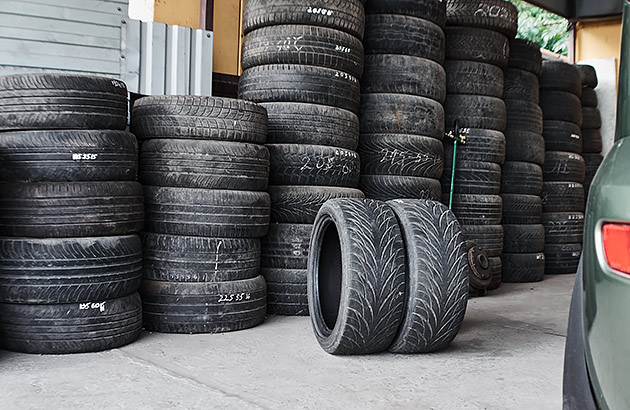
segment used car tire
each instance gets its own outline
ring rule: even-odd
[[[480,62],[460,60],[447,60],[444,64],[444,69],[446,73],[446,89],[448,94],[460,94],[489,96],[501,98],[504,92],[504,79],[503,70],[498,66],[486,63]]]
[[[496,31],[479,28],[450,26],[445,28],[446,46],[445,60],[460,60],[473,61],[491,64],[504,68],[508,66],[509,46],[509,42],[507,37],[503,34]]]
[[[307,269],[269,268],[262,268],[260,273],[264,276],[267,283],[267,314],[290,316],[309,316],[307,289]]]
[[[303,270],[307,270],[309,249],[309,245],[312,229],[312,224],[272,223],[270,225],[268,234],[262,238],[261,251],[261,266],[265,268]]]
[[[545,156],[545,140],[542,135],[535,133],[526,131],[512,130],[509,125],[505,132],[506,146],[506,160],[509,161],[530,162],[541,166],[544,164]]]
[[[505,193],[501,193],[503,204],[503,217],[502,222],[505,224],[540,224],[542,219],[542,201],[539,195],[509,194]]]
[[[512,4],[502,0],[486,0],[474,2],[467,0],[447,0],[446,11],[447,18],[446,21],[449,26],[457,26],[478,27],[497,31],[502,33],[511,38],[515,37],[517,31],[518,15],[518,9]]]
[[[404,198],[440,200],[441,195],[441,187],[439,179],[409,176],[387,175],[362,175],[360,179],[360,188],[364,192],[366,197],[385,201]]]
[[[516,161],[506,161],[503,165],[501,177],[501,193],[514,194],[539,195],[541,191],[543,183],[543,169],[538,165],[533,163]]]
[[[540,194],[544,212],[572,212],[570,211],[580,212],[584,212],[584,189],[582,184],[577,182],[544,182],[542,190]]]
[[[502,267],[501,278],[502,282],[511,283],[526,283],[542,281],[545,273],[545,254],[542,252],[534,253],[503,253],[501,257]]]
[[[540,76],[542,69],[542,56],[539,45],[531,41],[523,39],[510,39],[509,50],[509,61],[508,66],[511,68],[526,70],[533,73],[538,77]]]
[[[528,71],[520,69],[508,68],[504,70],[504,76],[503,99],[508,100],[516,100],[527,101],[536,104],[539,102],[539,85],[538,76]]]
[[[506,106],[501,98],[485,96],[457,94],[448,94],[444,103],[445,119],[446,129],[453,129],[457,120],[459,128],[481,128],[502,131],[506,128]]]
[[[582,241],[584,226],[584,214],[580,212],[543,212],[542,222],[545,228],[545,245],[554,244],[581,243]]]
[[[503,253],[537,253],[543,251],[545,242],[544,227],[542,224],[503,224],[504,238],[504,242]]]
[[[582,183],[584,181],[585,173],[585,162],[582,155],[570,152],[552,151],[547,151],[543,168],[544,179],[546,182],[559,181],[570,181]]]
[[[465,238],[478,244],[486,253],[488,257],[499,257],[503,250],[503,229],[502,225],[461,225],[461,230]]]
[[[499,164],[503,164],[506,154],[506,139],[502,132],[493,130],[469,128],[461,131],[461,134],[466,137],[466,144],[458,144],[457,155],[457,162],[462,161],[470,161],[493,162]],[[444,159],[446,164],[452,164],[453,144],[453,140],[444,140]]]
[[[582,248],[581,243],[574,243],[570,244],[545,244],[545,274],[551,275],[554,274],[572,274],[576,273],[580,259]]]
[[[453,186],[454,193],[463,194],[475,194],[498,195],[501,190],[501,165],[490,162],[468,161],[457,161],[456,166],[455,178]],[[442,190],[445,194],[450,192],[452,172],[450,167],[445,167],[442,179]]]
[[[361,198],[365,197],[364,193],[358,189],[341,187],[313,186],[301,186],[294,185],[290,186],[269,186],[268,190],[271,200],[271,221],[281,223],[291,223],[310,224],[314,223],[317,214],[322,205],[328,200],[336,198]]]
[[[500,196],[496,195],[457,194],[453,194],[453,198],[452,211],[456,216],[460,224],[467,225],[497,225],[501,223],[502,215],[502,200]],[[449,194],[445,193],[442,197],[442,202],[448,206],[449,198]]]
[[[553,90],[570,93],[578,97],[581,97],[582,87],[582,83],[578,69],[573,65],[561,61],[551,60],[545,60],[542,64],[542,71],[539,79],[540,85],[540,89],[546,91]]]
[[[550,120],[545,120],[543,123],[543,136],[545,140],[545,147],[547,151],[563,151],[581,154],[583,150],[583,130],[581,130],[580,126],[574,123],[566,121]]]
[[[367,14],[399,14],[415,16],[432,22],[443,28],[446,21],[446,2],[436,2],[432,0],[366,0],[365,5],[365,10]]]

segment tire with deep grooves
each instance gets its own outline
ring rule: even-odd
[[[489,257],[496,257],[500,256],[503,250],[503,229],[502,225],[461,225],[462,234],[464,235],[465,239],[473,241],[483,249]]]
[[[265,142],[267,130],[267,117],[265,109],[256,104],[247,101],[218,97],[188,96],[150,96],[141,98],[134,103],[132,111],[132,118],[130,130],[140,140],[155,138],[166,138],[203,139],[248,142],[261,144]]]
[[[312,325],[319,344],[327,352],[333,354],[363,354],[379,352],[388,348],[396,336],[403,315],[405,286],[405,262],[404,245],[401,232],[392,209],[383,202],[369,199],[336,199],[328,202],[321,208],[314,225],[310,246],[308,284],[308,299]],[[373,288],[373,293],[364,291]]]
[[[258,273],[260,266],[261,244],[259,239],[249,238],[204,237],[162,234],[146,232],[142,234],[143,246],[143,278],[149,280],[175,282],[205,282],[238,280],[254,278]]]
[[[360,182],[360,189],[364,192],[366,197],[385,201],[404,198],[440,200],[442,190],[438,179],[419,177],[391,175],[361,175]]]
[[[290,316],[308,316],[307,277],[308,273],[307,269],[266,268],[262,268],[260,274],[264,276],[267,283],[267,313],[270,314]]]
[[[468,296],[469,270],[466,245],[455,215],[439,202],[426,200],[395,200],[387,203],[395,213],[400,225],[406,248],[408,273],[407,280],[407,298],[403,318],[395,338],[388,350],[395,353],[416,353],[437,351],[447,346],[457,334],[465,314]]]
[[[501,180],[501,193],[536,195],[540,194],[543,182],[543,169],[538,165],[533,163],[514,161],[507,161],[503,164]]]
[[[147,329],[167,333],[216,333],[239,330],[256,326],[264,320],[266,309],[266,284],[264,278],[259,275],[250,279],[219,282],[203,282],[197,283],[185,282],[168,282],[148,280],[144,280],[140,292],[142,296],[144,324]]]
[[[543,251],[545,241],[544,234],[544,226],[541,224],[503,224],[504,236],[504,246],[503,251],[506,253],[537,253]]]
[[[136,293],[126,296],[113,299],[102,299],[81,303],[36,305],[20,304],[0,304],[0,347],[7,350],[39,354],[60,354],[92,352],[116,348],[130,343],[137,339],[142,329],[142,313],[140,296]]]
[[[269,195],[265,192],[165,187],[145,186],[146,223],[145,230],[149,232],[176,235],[215,237],[248,237],[252,238],[265,236],[268,228],[270,209],[270,202]]]
[[[503,205],[503,224],[537,224],[541,223],[542,217],[542,202],[539,195],[509,194],[503,193],[501,194]]]
[[[311,224],[270,223],[268,234],[262,238],[261,251],[261,266],[265,268],[287,269],[306,270],[307,266],[309,250],[309,245],[312,228]]]
[[[0,185],[0,235],[38,237],[73,237],[125,235],[139,232],[142,228],[144,219],[142,187],[138,182],[124,181],[94,181],[86,182],[11,184]]]
[[[86,302],[123,297],[137,291],[140,285],[142,261],[142,247],[138,235],[78,238],[48,238],[44,239],[0,237],[0,303],[37,304],[53,304]]]
[[[524,283],[535,282],[543,280],[545,272],[545,254],[542,252],[534,253],[503,253],[501,257],[502,266],[501,281],[509,283]]]
[[[55,182],[78,181],[134,181],[138,170],[137,144],[136,139],[132,134],[122,131],[94,130],[40,130],[38,131],[17,131],[0,133],[0,181],[9,182]]]

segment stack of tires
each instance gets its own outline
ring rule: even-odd
[[[542,68],[542,56],[538,45],[527,40],[517,39],[510,42],[510,58],[508,67],[505,71],[504,98],[507,107],[506,150],[506,161],[503,163],[501,193],[503,205],[504,252],[502,256],[502,282],[531,282],[543,280],[545,270],[544,247],[544,228],[542,224],[542,205],[540,196],[543,182],[543,171],[542,166],[545,160],[545,147],[542,135],[543,125],[543,116],[539,104],[539,78]]]
[[[139,178],[144,186],[146,213],[146,222],[143,236],[144,252],[143,281],[141,291],[144,309],[144,322],[146,329],[174,333],[202,333],[231,331],[252,327],[263,321],[266,309],[266,284],[259,271],[260,253],[260,238],[268,232],[270,200],[266,191],[270,155],[264,145],[267,120],[265,109],[253,103],[220,97],[171,96],[143,97],[135,102],[132,112],[132,130],[141,142]]]
[[[505,158],[505,147],[506,107],[503,101],[503,69],[507,67],[509,54],[509,39],[515,36],[517,29],[517,10],[513,5],[502,0],[484,0],[473,2],[466,0],[447,0],[446,39],[446,55],[447,93],[445,105],[446,132],[458,133],[466,136],[466,144],[458,144],[456,159],[453,158],[453,141],[445,138],[445,165],[442,181],[443,199],[448,205],[452,186],[453,194],[452,209],[460,221],[463,234],[483,248],[487,254],[493,275],[493,279],[489,289],[499,287],[501,271],[501,255],[503,250],[502,205],[500,194],[501,182],[501,165]]]
[[[442,104],[445,97],[444,45],[445,3],[433,1],[368,0],[366,4],[366,25],[364,42],[365,54],[365,68],[361,85],[360,136],[359,151],[361,159],[361,188],[367,197],[382,200],[401,198],[422,198],[439,200],[441,191],[439,180],[442,174],[444,153],[441,141],[444,133],[444,113]]]
[[[360,168],[357,148],[359,133],[358,117],[360,88],[359,81],[363,71],[363,37],[365,21],[364,6],[362,0],[249,0],[245,2],[243,28],[245,35],[242,53],[242,66],[244,70],[239,82],[239,98],[260,103],[268,112],[269,125],[267,143],[270,155],[269,193],[271,197],[271,228],[263,243],[261,266],[268,285],[268,312],[273,314],[294,315],[308,315],[306,276],[309,241],[313,223],[319,209],[327,199],[341,197],[364,197],[358,189]]]
[[[597,85],[598,81],[595,69],[589,65],[576,65],[582,81],[582,93],[581,97],[582,109],[582,155],[585,162],[585,179],[583,184],[585,193],[585,202],[588,198],[588,194],[591,183],[603,159],[602,153],[602,138],[600,130],[602,123],[601,116],[598,106],[598,98],[594,89]]]
[[[0,263],[0,347],[15,351],[44,354],[91,352],[118,347],[134,341],[141,331],[142,319],[141,303],[138,291],[141,279],[142,251],[140,238],[137,234],[143,227],[142,187],[135,181],[137,172],[137,147],[135,137],[124,130],[127,123],[127,89],[123,82],[106,78],[51,74],[32,74],[0,77]]]
[[[582,82],[578,71],[573,65],[558,61],[544,61],[540,82],[540,103],[543,113],[543,135],[545,140],[546,152],[543,170],[544,181],[541,196],[543,207],[543,224],[545,228],[545,274],[554,274],[575,273],[580,258],[584,219],[584,192],[585,164],[582,155],[582,139],[581,135],[582,111],[580,98],[582,91]]]

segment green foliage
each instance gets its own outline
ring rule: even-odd
[[[530,4],[522,0],[508,0],[517,7],[519,14],[518,31],[517,38],[523,38],[534,42],[540,45],[541,47],[561,55],[567,55],[568,51],[568,20]]]

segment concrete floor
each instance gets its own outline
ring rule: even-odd
[[[144,332],[138,341],[124,348],[99,353],[58,356],[44,356],[20,354],[0,350],[0,410],[44,409],[48,410],[127,409],[487,409],[561,409],[562,364],[568,311],[574,275],[546,277],[544,282],[532,284],[505,284],[489,296],[470,299],[463,328],[448,350],[428,355],[403,355],[383,354],[359,357],[337,357],[326,354],[318,345],[311,331],[309,318],[272,317],[256,328],[233,333],[210,335],[173,335]]]

